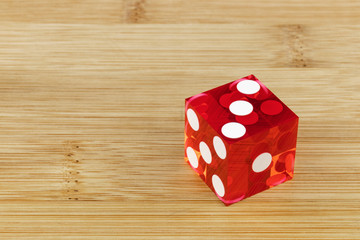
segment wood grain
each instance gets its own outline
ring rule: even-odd
[[[250,3],[210,1],[184,2],[176,1],[109,1],[66,1],[61,4],[42,1],[2,1],[0,9],[0,108],[0,239],[279,239],[283,238],[304,239],[360,239],[360,113],[359,109],[360,95],[359,65],[360,55],[360,29],[357,1],[297,2],[273,1],[269,6],[261,0]],[[250,74],[255,74],[300,117],[300,123],[295,173],[293,180],[226,208],[183,161],[184,98]],[[235,11],[241,7],[243,12]]]
[[[9,22],[58,23],[67,23],[71,24],[78,23],[108,24],[131,23],[148,23],[165,24],[174,23],[178,24],[209,23],[268,23],[279,24],[322,23],[331,24],[335,23],[339,24],[360,24],[360,2],[355,0],[331,0],[327,1],[299,0],[273,0],[270,2],[266,0],[240,1],[199,0],[195,1],[167,0],[104,0],[100,1],[92,0],[64,0],[60,2],[56,1],[36,0],[31,1],[13,0],[4,0],[0,2],[1,15],[0,13],[0,21]]]

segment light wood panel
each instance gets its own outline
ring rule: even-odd
[[[135,5],[135,10],[143,14],[137,14],[138,18],[134,19],[137,22],[166,23],[261,23],[268,22],[280,24],[319,23],[359,23],[360,18],[359,13],[360,3],[354,0],[350,1],[333,0],[329,1],[295,0],[290,1],[284,0],[266,1],[268,0],[242,1],[219,1],[213,0],[183,1],[178,0],[170,1],[155,0],[143,1],[139,0],[142,4]]]
[[[55,201],[45,202],[8,202],[0,205],[0,223],[2,227],[2,237],[6,239],[148,239],[198,239],[202,238],[217,239],[275,239],[292,237],[296,239],[358,239],[358,210],[351,200],[346,200],[340,205],[333,200],[321,201],[315,199],[311,201],[296,201],[276,199],[262,199],[254,198],[249,201],[229,207],[224,207],[214,201],[163,201],[151,202],[147,201],[123,202],[119,201],[113,202],[104,201],[82,202],[59,202]]]
[[[1,1],[0,13],[0,94],[1,98],[0,137],[0,238],[7,239],[275,239],[285,238],[306,239],[360,239],[360,115],[359,108],[360,96],[359,67],[360,31],[355,1],[325,3],[317,2],[300,3],[272,2],[274,4],[231,2],[209,2],[204,9],[205,2],[151,1],[142,2],[88,1],[69,1],[62,3]],[[253,73],[299,115],[300,123],[295,175],[293,180],[226,208],[183,161],[184,98]],[[337,24],[332,24],[334,11],[339,16]],[[238,5],[244,8],[243,15],[236,11]],[[283,18],[276,17],[275,6]],[[319,13],[310,19],[316,9]]]
[[[100,1],[92,0],[67,0],[59,2],[57,1],[35,0],[31,1],[11,0],[4,0],[0,2],[0,22],[67,23],[71,23],[116,24],[121,23],[129,24],[140,23],[154,23],[165,24],[174,23],[178,24],[207,23],[263,23],[284,24],[325,23],[330,24],[360,24],[360,5],[359,1],[353,0],[332,0],[328,1],[294,0],[290,1],[284,0],[277,0],[229,1],[207,0],[188,1],[174,0],[104,0]]]

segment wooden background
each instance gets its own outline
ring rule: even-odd
[[[36,1],[5,0],[0,3],[0,239],[287,239],[360,239],[360,2],[353,0],[315,0],[191,1],[169,0],[92,0]],[[295,176],[293,180],[226,208],[183,160],[184,98],[250,74],[255,74],[300,117]]]

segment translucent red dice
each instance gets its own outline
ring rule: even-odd
[[[298,116],[292,111],[254,76],[250,75],[246,77],[185,99],[185,160],[218,197],[226,206],[236,202],[277,185],[293,178],[298,124]]]

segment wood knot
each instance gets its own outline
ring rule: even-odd
[[[129,1],[124,1],[125,6],[124,7],[125,11],[124,18],[125,18],[124,21],[126,23],[141,23],[145,22],[146,18],[146,13],[145,9],[146,1],[144,0],[127,0]]]
[[[70,141],[66,141],[63,146],[64,151],[63,174],[63,194],[65,199],[72,200],[78,200],[79,198],[79,174],[80,176],[79,165],[80,161],[79,160],[80,156],[79,155],[79,145],[76,144]]]
[[[304,55],[304,51],[305,47],[304,42],[304,30],[302,26],[300,25],[294,24],[292,25],[281,25],[280,27],[281,31],[282,29],[284,46],[286,47],[286,51],[288,59],[289,67],[295,67],[299,68],[308,67],[309,64],[308,61]]]

